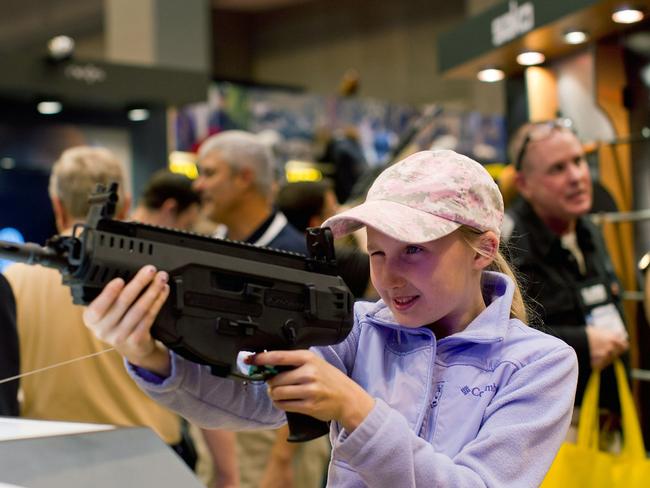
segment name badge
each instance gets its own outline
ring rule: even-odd
[[[606,330],[616,332],[627,338],[628,336],[626,329],[621,316],[618,310],[614,304],[611,303],[598,306],[592,309],[590,313],[586,319],[587,325]]]
[[[581,293],[583,302],[586,306],[590,306],[607,301],[608,297],[606,287],[602,284],[595,284],[597,285],[588,286],[581,289]]]

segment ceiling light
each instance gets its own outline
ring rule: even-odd
[[[505,74],[503,70],[495,68],[487,68],[482,70],[477,73],[477,77],[480,81],[485,82],[495,82],[503,80],[505,78]]]
[[[150,115],[149,109],[140,108],[128,109],[127,116],[131,121],[136,122],[144,121],[148,119]]]
[[[47,45],[49,56],[54,61],[61,61],[71,58],[74,52],[75,42],[70,36],[60,35],[50,39]]]
[[[526,51],[519,54],[516,59],[517,63],[524,66],[532,66],[542,64],[545,60],[545,56],[541,52],[533,51]]]
[[[2,157],[4,158],[0,158],[0,168],[8,170],[11,169],[15,168],[16,164],[16,162],[14,158],[10,157]]]
[[[635,23],[641,21],[644,17],[643,11],[638,8],[627,7],[623,7],[618,9],[612,13],[612,20],[617,23],[626,24],[630,24]]]
[[[51,115],[58,114],[62,109],[62,105],[59,101],[48,100],[46,101],[42,101],[37,104],[37,108],[38,112],[44,115]]]
[[[587,41],[589,37],[585,31],[576,30],[571,31],[564,32],[564,41],[568,44],[576,45],[581,44]]]

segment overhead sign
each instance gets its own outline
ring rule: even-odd
[[[535,24],[535,11],[533,3],[529,2],[518,5],[516,1],[510,1],[508,11],[504,14],[500,15],[493,19],[491,23],[492,43],[495,46],[499,46],[533,29]]]
[[[99,67],[92,63],[86,63],[82,64],[78,63],[72,63],[65,66],[63,73],[66,78],[72,79],[77,81],[81,81],[89,85],[102,82],[106,80],[107,74],[105,69]]]
[[[438,65],[441,72],[447,72],[499,49],[505,49],[516,40],[553,23],[598,4],[604,0],[510,0],[509,2],[502,2],[475,16],[469,18],[451,30],[440,34],[437,39]]]
[[[58,98],[79,103],[122,107],[130,105],[182,105],[206,100],[210,78],[208,73],[194,70],[120,64],[94,60],[88,61],[74,59],[55,63],[50,62],[38,52],[9,53],[2,58],[3,73],[0,77],[0,96],[9,97],[13,95],[30,96],[34,94]]]

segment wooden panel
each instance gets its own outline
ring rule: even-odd
[[[557,116],[558,108],[558,99],[557,80],[554,73],[550,69],[541,67],[529,67],[525,72],[527,91],[529,119],[532,122],[551,120]]]
[[[629,114],[623,103],[623,92],[626,82],[622,47],[612,42],[601,42],[596,47],[595,56],[596,100],[610,120],[615,130],[616,135],[620,137],[629,135]],[[610,191],[621,211],[629,211],[633,209],[633,194],[630,145],[616,145],[602,144],[599,150],[600,178],[603,185]],[[632,223],[604,223],[603,232],[617,272],[626,290],[637,290],[634,256],[634,231]],[[629,302],[624,304],[629,331],[631,347],[630,354],[633,368],[639,366],[638,327],[636,302]],[[639,390],[637,384],[635,390]]]

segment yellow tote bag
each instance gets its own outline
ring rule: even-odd
[[[638,419],[623,365],[618,359],[614,364],[621,407],[622,419],[623,447],[620,455],[603,452],[598,449],[599,430],[598,413],[598,403],[600,380],[600,371],[595,371],[590,377],[584,395],[579,418],[577,444],[565,442],[561,447],[541,487],[548,488],[584,487],[593,488],[646,488],[650,486],[650,460],[647,459]]]

